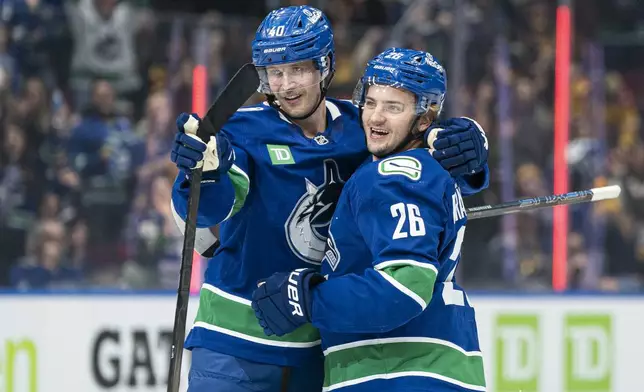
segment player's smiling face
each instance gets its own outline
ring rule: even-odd
[[[408,136],[415,117],[415,98],[413,93],[388,86],[370,85],[367,91],[362,116],[363,126],[366,134],[367,146],[370,153],[378,157],[385,156],[395,151]]]
[[[310,112],[317,104],[320,98],[321,93],[320,89],[321,73],[314,65],[313,60],[298,62],[266,67],[266,71],[270,88],[275,95],[280,104],[282,110],[290,116],[295,117],[303,116]]]

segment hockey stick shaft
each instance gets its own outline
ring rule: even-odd
[[[186,327],[187,323],[187,313],[189,301],[194,251],[194,247],[196,235],[196,227],[201,186],[202,172],[202,167],[192,171],[190,178],[190,184],[188,202],[188,213],[186,218],[179,279],[179,284],[176,301],[172,340],[168,381],[168,392],[179,392],[181,374],[181,368]]]
[[[196,236],[197,222],[203,169],[200,167],[192,171],[190,178],[190,186],[187,204],[188,212],[185,224],[183,245],[173,331],[167,392],[178,392],[180,387],[182,360],[189,302],[194,249]],[[221,92],[208,111],[198,128],[197,135],[201,140],[207,143],[211,136],[216,134],[228,120],[253,94],[259,85],[259,80],[255,67],[251,64],[245,64],[233,77]]]
[[[469,208],[467,210],[467,216],[469,220],[474,219],[486,218],[520,212],[524,212],[537,209],[557,206],[562,205],[569,205],[617,198],[621,191],[621,187],[614,185],[570,193],[522,199],[493,205],[486,205]]]

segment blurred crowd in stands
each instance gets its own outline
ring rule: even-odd
[[[504,201],[502,189],[510,187],[515,198],[552,194],[552,171],[556,0],[290,0],[215,1],[93,0],[1,0],[0,9],[0,286],[20,289],[98,287],[144,289],[174,289],[177,283],[182,239],[170,212],[170,188],[177,171],[168,158],[177,114],[192,109],[192,69],[198,62],[206,65],[211,99],[237,68],[250,59],[250,43],[261,18],[273,7],[307,3],[323,9],[332,21],[336,38],[337,72],[329,95],[349,98],[365,62],[387,46],[396,45],[431,51],[448,70],[449,114],[475,117],[490,135],[492,181],[490,189],[465,201],[468,206]],[[644,152],[642,115],[644,101],[644,3],[635,0],[605,1],[589,0],[574,9],[569,160],[571,190],[618,183],[624,191],[619,199],[599,204],[571,207],[568,242],[570,287],[574,289],[616,291],[644,290]],[[552,210],[542,210],[508,219],[486,219],[469,223],[460,277],[468,289],[551,290]],[[510,103],[506,112],[501,111],[503,98]],[[501,148],[501,139],[508,141],[510,149]]]

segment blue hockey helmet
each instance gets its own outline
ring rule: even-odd
[[[333,33],[329,21],[321,11],[313,7],[304,5],[281,8],[270,12],[261,23],[252,42],[252,58],[260,76],[261,83],[258,91],[267,94],[272,94],[268,84],[265,69],[268,66],[312,60],[317,69],[321,72],[321,89],[326,92],[333,76],[335,68]]]
[[[362,108],[365,102],[367,87],[371,85],[389,86],[409,91],[416,96],[416,115],[422,115],[431,110],[438,116],[442,109],[447,87],[446,72],[439,62],[428,52],[399,48],[389,48],[369,61],[363,74],[358,82],[353,95],[353,100],[355,104]]]

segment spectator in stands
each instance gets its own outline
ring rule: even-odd
[[[99,78],[109,81],[113,87],[122,106],[122,110],[133,109],[128,103],[135,97],[142,86],[142,81],[139,75],[135,46],[135,35],[140,25],[137,11],[127,2],[119,2],[115,0],[79,0],[74,2],[67,2],[67,13],[74,39],[74,49],[71,68],[71,87],[74,93],[74,102],[77,108],[82,109],[91,102],[92,82]]]
[[[61,59],[61,54],[66,52],[66,46],[64,42],[67,30],[61,2],[52,0],[7,0],[0,4],[3,17],[11,31],[11,51],[16,60],[17,66],[23,75],[36,76],[45,80],[48,86],[52,87],[60,75],[57,75],[57,59]]]
[[[81,216],[87,221],[89,230],[89,247],[99,263],[119,263],[123,256],[119,247],[121,233],[136,184],[136,170],[141,165],[145,150],[141,141],[133,131],[128,119],[117,114],[114,105],[114,92],[110,84],[104,80],[96,80],[93,86],[93,105],[84,112],[80,124],[73,129],[67,145],[69,163],[79,175],[81,192]]]
[[[47,89],[42,79],[38,77],[30,77],[25,79],[23,91],[14,102],[12,109],[11,116],[19,122],[25,130],[28,147],[40,146],[47,137],[50,131],[52,115],[50,108],[50,93]],[[38,153],[30,148],[28,153]],[[36,174],[40,174],[43,170],[39,170]]]
[[[4,137],[2,141],[2,152],[0,156],[0,250],[0,286],[8,284],[10,264],[23,255],[27,244],[27,236],[37,217],[37,210],[42,191],[35,179],[35,174],[32,169],[33,165],[33,157],[26,154],[27,148],[25,130],[16,124],[9,124],[4,130]]]
[[[83,286],[83,278],[80,269],[66,264],[64,259],[65,229],[61,223],[52,219],[44,219],[31,239],[31,249],[24,258],[11,269],[11,285],[16,288],[21,289],[73,288]]]
[[[172,109],[170,99],[166,91],[159,91],[150,95],[147,100],[145,117],[137,124],[136,131],[137,136],[143,140],[145,144],[145,160],[139,168],[138,173],[139,185],[148,190],[148,186],[152,179],[158,175],[165,173],[168,169],[172,170],[172,164],[167,160],[168,153],[174,140],[174,134],[176,131],[176,125],[172,116]]]
[[[147,191],[139,193],[133,211],[130,215],[127,231],[130,259],[124,268],[123,279],[128,287],[148,288],[152,287],[175,288],[178,282],[177,271],[181,257],[182,243],[182,236],[175,223],[170,207],[170,192],[174,176],[169,176],[165,173],[154,177]]]

